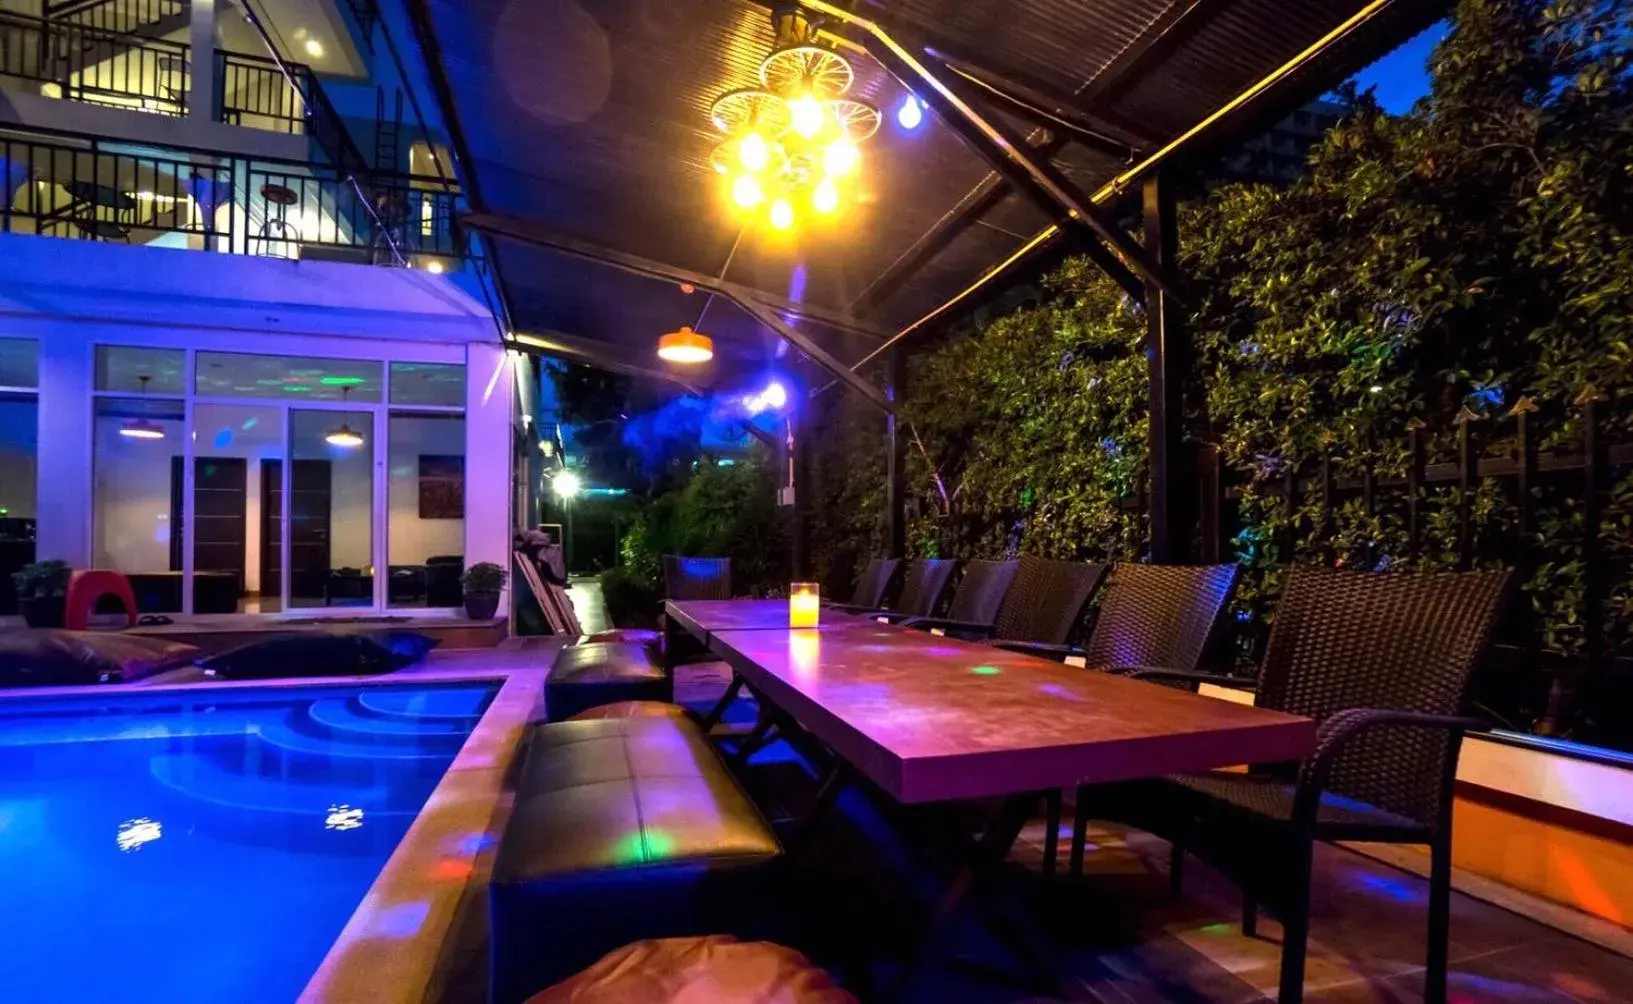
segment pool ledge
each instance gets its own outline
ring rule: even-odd
[[[511,796],[504,783],[527,725],[542,701],[542,674],[536,653],[527,667],[472,668],[460,674],[416,673],[419,682],[475,676],[504,677],[502,687],[302,993],[300,1004],[420,1004],[440,998],[458,961],[462,919],[473,916],[464,906],[467,896],[484,894],[499,829],[508,815]]]

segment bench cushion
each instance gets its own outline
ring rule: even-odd
[[[644,645],[655,649],[661,646],[662,636],[659,631],[648,629],[625,628],[606,630],[589,635],[582,640],[580,644],[604,643],[630,643]]]
[[[638,939],[741,930],[758,915],[765,890],[763,867],[781,854],[777,839],[696,724],[684,718],[641,716],[559,722],[534,727],[517,781],[515,804],[496,859],[490,888],[492,1000],[511,1004],[587,966],[610,949]]]
[[[659,665],[653,652],[646,646],[632,643],[604,642],[563,647],[557,654],[546,682],[546,711],[550,721],[559,722],[590,708],[617,702],[635,700],[670,701],[673,693],[672,681]]]
[[[766,942],[742,943],[726,935],[641,941],[611,952],[586,971],[531,998],[527,1004],[687,1004],[706,1001],[710,1004],[856,1004],[856,998],[839,987],[827,973],[811,964],[803,955],[789,948]]]
[[[687,709],[679,705],[652,701],[625,701],[592,708],[574,715],[569,721],[586,721],[610,718],[649,717],[684,719],[689,718]]]

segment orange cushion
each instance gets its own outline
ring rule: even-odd
[[[565,720],[570,721],[582,721],[612,718],[641,717],[663,717],[684,718],[688,715],[684,707],[660,701],[636,700],[619,702],[598,706],[578,713]]]
[[[530,998],[526,1004],[857,1004],[857,1000],[797,951],[767,942],[740,943],[729,936],[713,936],[639,941],[609,953],[587,970]]]

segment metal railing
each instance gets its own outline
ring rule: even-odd
[[[353,173],[368,171],[368,165],[309,67],[285,60],[282,67],[270,58],[217,51],[217,119],[223,122],[289,134],[309,136],[335,165]]]
[[[183,15],[187,10],[186,0],[60,0],[44,4],[43,13],[46,20],[71,23],[117,33],[129,33],[156,26],[165,20]]]
[[[40,82],[42,95],[178,117],[186,114],[190,85],[187,45],[110,31],[70,22],[53,21],[0,12],[0,76]]]
[[[438,179],[378,174],[365,183],[351,184],[350,175],[331,166],[280,163],[186,150],[158,153],[91,141],[77,144],[49,139],[0,139],[0,231],[135,244],[159,244],[217,252],[289,258],[307,256],[372,264],[423,263],[429,256],[450,265],[468,255],[465,235],[457,225],[458,195],[444,190]]]

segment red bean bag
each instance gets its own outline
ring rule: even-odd
[[[740,943],[729,935],[640,941],[611,952],[585,971],[530,998],[526,1004],[857,1004],[857,999],[837,985],[830,976],[794,950],[766,942]]]

